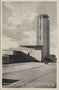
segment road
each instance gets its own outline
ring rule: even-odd
[[[12,88],[10,87],[17,88],[22,88],[20,87],[25,88],[52,88],[56,87],[56,70],[57,68],[56,63],[50,63],[47,65],[46,65],[43,63],[33,62],[29,62],[31,63],[25,63],[11,64],[7,65],[9,64],[3,65],[3,72],[2,77],[3,79],[16,80],[15,82],[11,83],[4,84],[3,87],[5,87]]]

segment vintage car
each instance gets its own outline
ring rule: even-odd
[[[47,60],[49,62],[56,62],[56,59],[57,61],[56,55],[47,55],[49,56],[45,56],[42,60],[42,61],[46,61]]]

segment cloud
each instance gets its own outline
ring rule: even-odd
[[[24,21],[25,20],[33,21],[35,18],[36,16],[37,18],[38,14],[37,12],[33,13],[25,14],[23,16]]]
[[[3,36],[5,36],[9,38],[11,38],[15,41],[18,41],[18,43],[21,39],[22,41],[22,38],[23,34],[21,30],[20,30],[15,27],[7,25],[6,25],[2,28],[4,29],[3,34]]]
[[[12,4],[13,3],[5,2],[7,3],[3,2],[2,4],[7,8],[14,12],[15,10]]]
[[[3,37],[2,40],[2,49],[3,49],[16,48],[18,45],[18,43],[14,41],[13,42],[10,38],[6,37]]]
[[[35,32],[36,28],[38,28],[36,27],[36,21],[35,21],[35,18],[37,16],[37,13],[27,13],[26,15],[25,13],[21,16],[16,13],[15,8],[13,8],[13,6],[7,3],[7,4],[5,4],[6,7],[12,10],[12,13],[10,11],[11,15],[8,17],[8,21],[7,21],[8,23],[3,24],[3,36],[7,36],[8,38],[11,38],[13,40],[17,41],[17,42],[21,43],[22,40],[24,41],[25,39],[29,37],[29,38],[33,38],[31,37],[31,33],[29,32],[27,33],[27,31],[34,31],[32,34],[33,35],[34,32]],[[24,34],[24,32],[28,34]],[[29,27],[31,27],[29,28]],[[6,12],[7,13],[7,12]]]
[[[27,45],[36,45],[36,31],[29,31],[31,32],[27,31],[25,32],[24,33],[24,37],[22,38],[24,38],[21,43]]]

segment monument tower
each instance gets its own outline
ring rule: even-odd
[[[50,27],[49,16],[46,14],[41,14],[41,15],[37,17],[37,45],[42,45],[42,60],[45,56],[49,55],[50,51],[49,52],[50,48]]]

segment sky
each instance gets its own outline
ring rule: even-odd
[[[57,6],[56,2],[49,2],[45,1],[47,2],[3,2],[2,5],[2,48],[4,49],[15,48],[19,46],[20,45],[36,45],[36,39],[37,23],[37,16],[43,13],[44,14],[48,14],[50,21],[50,43],[51,53],[56,53],[57,43]]]

